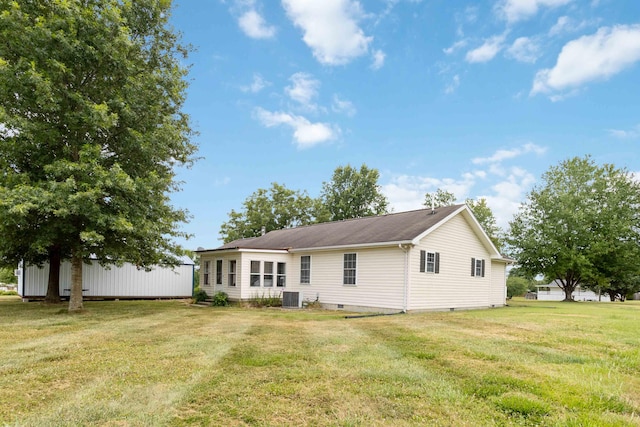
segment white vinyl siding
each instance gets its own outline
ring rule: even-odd
[[[420,265],[420,250],[440,253],[440,274],[430,274],[420,273],[417,267],[411,269],[409,300],[409,310],[447,310],[453,308],[472,308],[489,307],[493,304],[498,305],[496,300],[490,299],[492,284],[491,277],[493,268],[485,268],[485,277],[472,277],[470,273],[470,263],[472,258],[489,260],[491,255],[488,250],[480,241],[463,215],[457,215],[425,237],[411,252],[411,265]],[[503,300],[499,305],[505,305]]]

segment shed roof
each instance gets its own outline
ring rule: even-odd
[[[259,237],[236,240],[221,246],[215,250],[247,249],[280,250],[311,249],[349,246],[372,245],[390,243],[410,242],[453,214],[465,208],[464,204],[437,208],[433,212],[430,208],[397,213],[310,225],[287,229],[275,230]]]

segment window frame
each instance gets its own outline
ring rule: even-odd
[[[226,284],[230,287],[236,287],[237,285],[237,260],[233,259],[234,260],[228,260],[228,284]]]
[[[485,277],[485,268],[486,264],[485,259],[481,258],[471,258],[471,276],[474,277],[481,277],[479,278]]]
[[[435,251],[432,252],[424,250],[420,250],[420,272],[432,274],[440,274],[440,253]],[[434,259],[431,261],[429,260],[430,256]]]
[[[264,261],[263,266],[263,287],[267,287],[271,288],[274,287],[274,261]],[[268,269],[267,266],[271,266]]]
[[[304,284],[308,285],[311,284],[311,255],[302,255],[300,258],[300,284]],[[302,259],[307,259],[306,263]],[[305,264],[306,264],[306,268],[304,268]]]
[[[276,287],[278,287],[282,288],[286,287],[286,263],[284,262],[277,262],[276,269]],[[282,267],[282,273],[281,270],[281,265]]]
[[[221,259],[216,259],[216,280],[215,284],[218,285],[222,285],[223,283],[223,274],[222,270],[223,266],[223,260]]]
[[[256,260],[250,260],[250,287],[260,287],[261,285],[261,262]],[[254,266],[257,266],[257,271],[254,271]]]
[[[357,253],[353,252],[343,253],[343,286],[357,286],[357,279],[358,275],[357,272],[358,258]],[[352,257],[354,259],[347,259]],[[349,283],[352,281],[354,283]],[[353,264],[351,267],[351,263]]]
[[[204,261],[203,274],[203,286],[207,286],[209,285],[210,267],[210,260],[206,260]]]

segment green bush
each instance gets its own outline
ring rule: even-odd
[[[215,306],[227,306],[229,305],[228,296],[225,292],[216,292],[213,297],[212,300],[212,305]]]
[[[208,298],[208,294],[203,290],[199,287],[194,288],[193,297],[194,302],[200,302],[204,301]]]
[[[18,295],[17,291],[8,291],[0,290],[0,296],[13,296]]]
[[[282,307],[282,297],[281,293],[273,296],[269,290],[269,293],[265,295],[264,293],[260,295],[256,293],[249,301],[249,305],[256,307]]]
[[[515,277],[509,276],[507,279],[507,296],[509,299],[515,296],[521,296],[527,292],[528,288],[529,281],[524,278],[520,277]]]

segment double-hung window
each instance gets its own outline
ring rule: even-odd
[[[485,261],[484,259],[480,259],[472,258],[471,261],[471,276],[480,277],[484,277],[485,275]]]
[[[259,287],[260,285],[260,261],[251,261],[250,264],[250,286],[253,287]]]
[[[205,261],[204,264],[203,281],[203,285],[209,285],[210,264],[210,261]]]
[[[343,257],[343,285],[356,285],[356,279],[357,257],[357,253],[346,253]]]
[[[278,262],[277,265],[277,281],[276,283],[277,287],[285,287],[286,283],[286,264],[284,263]]]
[[[310,284],[311,259],[311,256],[306,255],[308,256],[301,256],[300,273],[300,283],[303,284]]]
[[[274,263],[271,261],[265,261],[264,264],[264,287],[273,287],[274,281],[273,271]]]
[[[420,272],[425,272],[430,273],[439,274],[440,262],[440,253],[436,252],[429,252],[421,250],[420,253]]]
[[[222,285],[223,281],[222,277],[222,271],[223,261],[221,260],[216,260],[216,285]]]
[[[236,267],[237,265],[236,260],[229,260],[228,277],[228,286],[235,287],[236,285]]]

